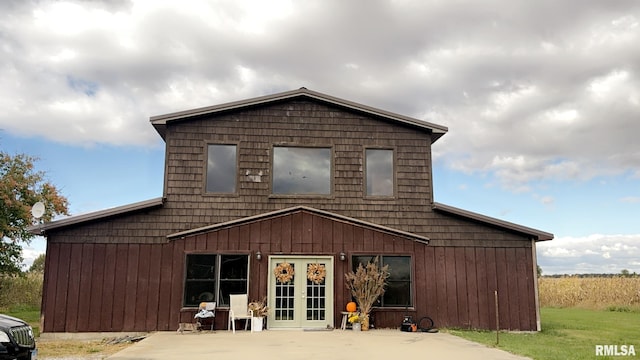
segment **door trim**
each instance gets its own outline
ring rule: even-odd
[[[267,320],[267,329],[271,329],[274,321],[275,317],[275,276],[273,272],[277,262],[286,261],[308,261],[310,262],[321,261],[327,264],[327,275],[325,279],[325,316],[322,324],[317,323],[311,326],[305,326],[305,320],[301,318],[299,326],[278,326],[273,329],[307,329],[311,328],[315,329],[333,327],[334,325],[334,297],[335,291],[334,287],[335,267],[334,256],[326,255],[271,255],[268,257],[267,290],[267,300],[269,308],[269,314]],[[300,299],[297,299],[295,312],[302,316],[302,305],[299,304]],[[306,286],[306,276],[304,272],[302,277],[304,286]]]

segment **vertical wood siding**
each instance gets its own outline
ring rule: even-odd
[[[172,330],[181,322],[192,321],[193,310],[182,311],[185,253],[196,252],[251,254],[249,292],[251,299],[266,296],[269,254],[337,255],[341,252],[348,254],[400,254],[412,256],[414,274],[414,309],[380,309],[374,317],[378,326],[397,327],[407,312],[417,318],[429,314],[439,326],[492,328],[495,320],[494,290],[499,292],[501,325],[507,329],[536,330],[532,243],[523,235],[432,210],[431,136],[422,130],[311,101],[295,100],[168,124],[166,132],[165,196],[164,205],[52,230],[48,235],[43,310],[45,332]],[[333,152],[333,191],[331,197],[310,197],[272,196],[270,187],[271,167],[271,150],[274,144],[330,146]],[[432,243],[428,246],[382,232],[306,212],[298,212],[166,242],[168,234],[248,217],[301,204],[326,211],[429,237]],[[238,144],[238,192],[232,197],[204,193],[206,145],[217,142]],[[397,191],[393,199],[372,199],[364,196],[364,152],[367,147],[394,148]],[[343,285],[343,274],[350,269],[350,261],[335,260],[335,321],[350,297]],[[226,324],[226,311],[220,310],[216,319],[219,328]],[[256,182],[244,175],[247,171],[254,175],[262,171],[262,181]],[[263,253],[263,261],[255,261],[255,251]]]
[[[195,309],[182,310],[185,253],[201,252],[250,254],[249,298],[257,299],[267,295],[267,276],[272,276],[266,258],[271,254],[335,255],[335,325],[340,323],[340,312],[351,298],[344,285],[344,273],[351,268],[350,260],[340,261],[337,254],[344,252],[349,256],[356,254],[399,254],[412,256],[414,284],[414,307],[409,309],[379,309],[374,312],[377,327],[398,327],[406,313],[417,319],[429,315],[439,327],[494,328],[494,291],[498,290],[500,302],[500,321],[502,328],[516,330],[536,330],[531,248],[514,248],[450,247],[430,246],[386,233],[302,211],[241,225],[212,231],[161,244],[136,244],[48,243],[43,302],[44,332],[135,331],[175,330],[180,322],[191,322]],[[218,309],[215,327],[225,328],[227,314],[224,309]],[[255,259],[255,251],[262,252],[262,262]]]

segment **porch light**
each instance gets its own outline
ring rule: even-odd
[[[256,258],[259,262],[262,258],[262,255],[260,251],[257,251],[256,254]]]
[[[341,261],[345,261],[346,259],[346,254],[343,252],[342,252],[339,254],[340,258]]]

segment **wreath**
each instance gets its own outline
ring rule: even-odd
[[[307,270],[307,279],[317,285],[321,284],[324,280],[326,276],[326,272],[325,265],[316,263],[314,264],[309,264]]]
[[[295,273],[293,266],[287,262],[283,262],[278,264],[274,270],[274,274],[276,279],[279,283],[288,283],[292,280]]]

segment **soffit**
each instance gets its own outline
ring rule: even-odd
[[[183,121],[197,117],[232,111],[237,111],[248,108],[299,98],[304,98],[336,106],[345,109],[388,120],[403,125],[412,127],[432,134],[432,144],[449,130],[447,127],[383,110],[313,91],[307,89],[303,87],[297,90],[290,91],[238,101],[161,115],[151,117],[150,121],[158,133],[165,139],[166,127],[168,123],[176,121]]]
[[[551,240],[555,237],[553,234],[521,225],[498,219],[480,214],[436,202],[432,205],[434,210],[454,215],[471,220],[513,231],[532,237],[535,241],[542,241]]]

